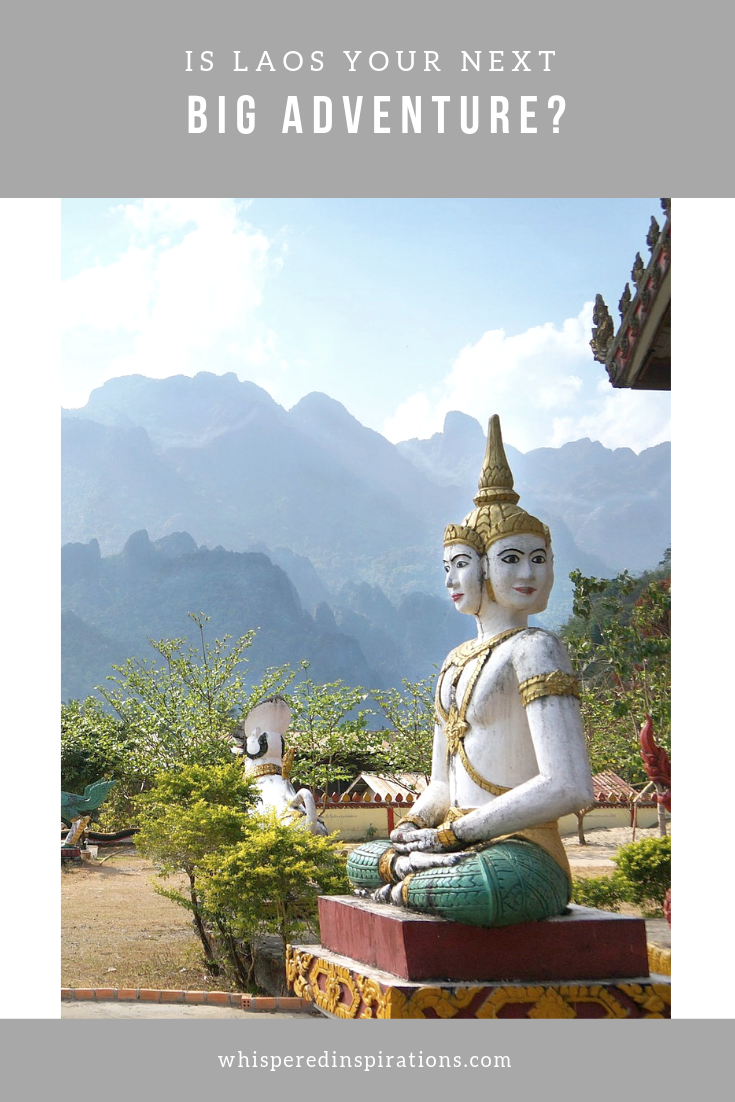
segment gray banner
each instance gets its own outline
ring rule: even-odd
[[[64,5],[28,3],[6,16],[5,103],[5,182],[9,194],[188,194],[430,196],[615,194],[724,192],[732,153],[720,137],[727,132],[726,39],[712,32],[710,0],[696,7],[702,23],[693,28],[691,9],[627,0],[607,8],[575,0],[562,6],[534,0],[511,7],[470,0],[373,0],[369,5],[347,0],[272,0],[268,5],[214,0],[204,7],[193,0],[130,0],[124,7],[97,0],[72,0]]]

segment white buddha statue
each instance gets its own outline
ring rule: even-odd
[[[449,653],[438,676],[431,783],[389,839],[367,843],[351,853],[347,869],[354,887],[369,890],[377,900],[481,926],[499,926],[542,918],[562,912],[571,898],[571,876],[556,820],[589,805],[594,797],[580,714],[577,686],[566,650],[554,634],[528,624],[528,616],[545,610],[553,582],[553,559],[547,526],[518,507],[496,415],[489,423],[487,447],[474,508],[461,525],[449,525],[444,534],[444,565],[447,589],[457,611],[475,619],[476,637]]]

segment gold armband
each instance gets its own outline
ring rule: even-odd
[[[378,873],[381,879],[385,883],[396,883],[397,879],[393,872],[393,862],[397,855],[395,849],[391,848],[386,849],[381,855],[378,864]]]
[[[457,836],[449,823],[445,822],[436,828],[436,834],[437,840],[444,848],[451,849],[461,848],[463,844]]]
[[[401,819],[396,825],[394,829],[399,829],[405,826],[413,826],[417,829],[425,829],[429,826],[424,818],[419,814],[415,814],[413,815],[408,815]]]
[[[557,669],[549,673],[532,677],[520,683],[519,690],[523,706],[527,707],[530,703],[540,698],[553,695],[560,696],[571,696],[579,698],[579,688],[577,679],[572,675]]]

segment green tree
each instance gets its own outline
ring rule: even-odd
[[[434,710],[435,674],[428,678],[414,682],[402,678],[403,689],[373,690],[372,695],[386,717],[391,733],[386,752],[388,770],[392,773],[422,773],[428,782],[431,772],[432,751],[435,719]]]
[[[227,742],[237,716],[250,710],[261,699],[281,690],[293,680],[294,673],[287,667],[267,669],[259,684],[249,690],[245,686],[245,652],[252,644],[255,632],[251,630],[232,642],[230,635],[209,643],[205,637],[205,626],[209,618],[203,614],[189,613],[197,629],[198,639],[195,645],[182,638],[150,640],[151,647],[164,661],[129,659],[109,679],[112,686],[98,690],[134,735],[136,751],[157,770],[174,767],[183,761],[205,763],[226,760],[229,753]]]
[[[359,687],[350,687],[340,681],[318,685],[305,678],[294,686],[290,699],[293,714],[287,742],[295,751],[294,774],[300,784],[308,786],[320,793],[324,791],[331,793],[340,782],[351,781],[357,773],[384,760],[382,738],[368,731],[368,717],[372,714],[370,708],[359,708],[368,699],[365,690]]]
[[[593,773],[611,769],[633,785],[645,784],[647,779],[640,751],[639,733],[647,714],[652,715],[657,742],[668,750],[670,742],[671,676],[670,597],[670,552],[656,571],[650,571],[637,578],[624,571],[612,580],[587,577],[574,570],[570,576],[574,584],[574,615],[561,631],[581,683],[581,707]]]
[[[157,888],[162,894],[191,911],[194,924],[202,945],[206,964],[214,973],[220,970],[215,943],[208,927],[208,919],[198,886],[199,873],[203,862],[211,858],[218,861],[247,835],[250,812],[258,798],[257,788],[244,776],[240,762],[231,761],[223,764],[194,764],[180,765],[156,774],[152,787],[137,799],[141,827],[136,839],[137,848],[154,862],[163,880],[182,872],[188,880],[188,892],[186,896],[173,889]],[[242,980],[248,973],[249,965],[245,965],[233,946],[231,932],[215,919],[215,927],[236,975]]]
[[[156,773],[187,763],[214,764],[231,760],[229,737],[238,718],[252,709],[260,700],[284,690],[296,676],[289,666],[267,668],[258,684],[246,686],[247,659],[245,653],[256,635],[253,630],[234,640],[228,636],[209,642],[204,634],[208,616],[189,613],[198,635],[194,644],[182,638],[150,640],[156,658],[126,660],[99,690],[108,708],[90,698],[81,704],[73,702],[62,711],[62,742],[69,774],[73,763],[78,775],[90,773],[118,780],[112,799],[103,810],[103,819],[108,826],[129,826],[134,819],[133,797],[150,786]],[[102,755],[113,771],[111,776],[92,767]],[[101,739],[99,752],[95,747],[96,738]]]
[[[66,791],[81,793],[87,785],[101,778],[109,779],[118,778],[125,772],[129,747],[122,726],[116,717],[105,710],[101,702],[94,698],[88,698],[84,701],[72,701],[62,704],[61,713],[61,788]]]

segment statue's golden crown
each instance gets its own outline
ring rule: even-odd
[[[489,421],[486,450],[478,484],[478,492],[474,499],[476,508],[465,517],[461,525],[451,524],[446,527],[444,535],[444,545],[457,544],[466,544],[474,548],[481,556],[498,538],[518,534],[537,534],[550,544],[550,534],[547,526],[517,505],[519,496],[513,488],[513,477],[504,451],[498,415],[493,415]]]

